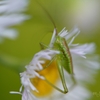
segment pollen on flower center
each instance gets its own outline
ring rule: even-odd
[[[59,78],[59,74],[58,73],[56,61],[54,61],[46,68],[44,67],[48,65],[47,64],[51,61],[46,61],[46,63],[42,65],[44,69],[39,72],[38,73],[42,76],[43,76],[51,83],[55,85],[57,81]],[[36,78],[32,78],[30,79],[32,83],[36,88],[39,92],[32,91],[33,94],[40,97],[43,96],[45,96],[51,93],[53,89],[53,87],[49,85],[46,81],[41,79],[37,77]]]

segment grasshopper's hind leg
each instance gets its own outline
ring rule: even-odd
[[[64,91],[63,89],[62,93],[67,93],[68,91],[68,90],[65,79],[64,74],[63,68],[59,62],[58,60],[57,65],[58,63],[58,69],[60,76],[63,87]]]
[[[60,64],[58,67],[58,71],[60,75],[61,80],[64,90],[61,89],[56,86],[49,81],[45,78],[45,81],[54,88],[60,92],[65,94],[65,93],[69,92],[68,91],[65,80],[64,75],[63,69],[64,68],[60,67]],[[45,69],[50,66],[51,63],[55,60],[56,60],[56,56],[55,55],[52,59],[41,71]]]

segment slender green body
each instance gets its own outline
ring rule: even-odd
[[[76,84],[76,81],[73,74],[73,66],[71,54],[70,52],[66,41],[65,38],[62,37],[57,33],[56,26],[51,16],[45,8],[46,7],[44,7],[38,2],[37,2],[45,12],[50,19],[55,28],[54,31],[53,35],[52,36],[51,42],[50,42],[49,46],[44,45],[46,44],[40,43],[41,49],[52,49],[60,51],[60,54],[57,55],[53,57],[51,61],[44,67],[44,69],[48,67],[49,67],[49,66],[52,62],[52,61],[56,59],[58,67],[58,69],[60,76],[63,87],[63,90],[57,87],[51,83],[46,79],[45,81],[53,87],[59,91],[63,93],[67,93],[68,91],[67,85],[65,79],[63,68],[70,74],[71,74],[71,77],[74,83]],[[67,35],[67,33],[62,34],[65,35]]]
[[[76,81],[73,75],[73,67],[71,54],[66,41],[65,38],[62,37],[57,34],[57,32],[54,33],[56,34],[53,34],[51,41],[49,46],[43,45],[45,44],[40,43],[41,48],[43,49],[48,48],[48,49],[52,49],[60,51],[61,52],[52,58],[52,59],[47,66],[44,67],[46,68],[51,64],[54,59],[56,59],[58,67],[58,69],[61,80],[64,90],[62,90],[49,82],[49,81],[46,80],[49,84],[59,91],[63,93],[67,93],[68,91],[68,90],[65,79],[64,74],[63,68],[64,70],[65,68],[66,72],[67,72],[72,75],[71,76],[71,77],[74,83],[76,84]]]
[[[54,44],[54,48],[60,51],[60,53],[58,57],[57,55],[57,60],[59,60],[59,62],[60,62],[62,67],[64,67],[66,71],[70,74],[73,74],[73,69],[72,58],[67,44],[65,39],[59,36],[58,35]]]
[[[73,88],[75,86],[76,82],[75,78],[74,77],[73,70],[73,66],[71,54],[66,41],[64,37],[60,36],[63,34],[65,35],[66,34],[67,36],[67,33],[63,33],[63,31],[61,35],[61,32],[59,35],[56,30],[55,28],[54,31],[54,32],[52,36],[51,41],[49,45],[49,46],[44,45],[46,44],[40,43],[41,48],[44,49],[52,49],[60,51],[60,53],[53,57],[51,61],[44,67],[44,69],[48,67],[49,67],[49,66],[52,62],[52,61],[56,59],[57,65],[58,65],[58,69],[62,84],[63,88],[63,90],[57,87],[51,83],[46,79],[45,80],[46,82],[59,91],[65,94],[66,92],[67,94],[68,90],[64,74],[64,70],[63,69],[67,70],[65,71],[67,72],[72,75],[71,76],[71,77],[74,83],[74,85],[70,88]]]

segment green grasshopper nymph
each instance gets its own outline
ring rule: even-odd
[[[47,46],[42,43],[40,43],[41,48],[43,49],[47,48],[45,49],[51,49],[60,51],[61,52],[54,57],[52,59],[48,64],[47,66],[46,64],[46,69],[53,61],[54,60],[56,59],[57,64],[58,68],[57,66],[60,76],[63,87],[64,90],[62,90],[52,84],[48,81],[47,81],[48,83],[59,91],[63,93],[67,93],[68,91],[68,90],[65,80],[63,68],[64,69],[70,74],[71,74],[71,77],[75,85],[76,83],[76,79],[75,81],[73,70],[73,66],[71,54],[67,43],[65,38],[63,37],[66,36],[68,34],[66,30],[65,32],[65,28],[59,33],[58,34],[55,28],[54,30],[51,41],[49,45],[50,46]],[[74,40],[75,36],[74,37],[71,42]]]
[[[60,51],[60,53],[53,57],[51,61],[48,63],[44,69],[48,67],[49,67],[50,64],[56,59],[57,64],[58,68],[57,66],[61,80],[63,87],[64,90],[62,90],[57,87],[51,83],[47,80],[46,81],[52,86],[59,91],[63,93],[67,93],[68,91],[68,89],[66,83],[64,74],[64,70],[63,69],[70,74],[72,79],[75,85],[76,83],[76,81],[74,77],[73,66],[72,58],[67,42],[65,38],[68,34],[68,33],[65,29],[65,28],[59,33],[57,33],[57,29],[55,24],[54,21],[51,16],[45,8],[39,3],[38,3],[41,7],[46,13],[50,19],[52,23],[55,28],[50,42],[49,46],[44,45],[46,44],[40,43],[41,48],[43,49],[47,49],[56,50]],[[79,34],[79,30],[77,29],[75,29],[73,34],[74,36],[70,42],[69,44],[71,44],[76,36]],[[78,32],[77,33],[77,34],[74,33]],[[72,88],[74,86],[73,84]],[[70,38],[70,35],[69,36]]]

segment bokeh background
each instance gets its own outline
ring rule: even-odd
[[[10,26],[10,28],[13,28],[17,30],[19,34],[17,38],[13,40],[6,38],[5,39],[1,44],[0,42],[0,100],[20,100],[22,96],[18,95],[14,95],[8,93],[13,90],[18,91],[19,88],[21,84],[20,83],[20,78],[19,73],[24,70],[24,66],[30,62],[36,52],[40,51],[41,47],[40,49],[39,43],[42,42],[46,44],[48,44],[52,35],[52,34],[54,27],[50,18],[36,1],[37,0],[29,0],[29,3],[26,9],[28,9],[23,13],[30,16],[30,19],[29,19],[18,25]],[[76,26],[80,29],[81,33],[79,35],[75,40],[74,43],[86,43],[95,42],[96,46],[97,49],[96,54],[100,55],[100,0],[39,0],[42,6],[46,7],[45,8],[52,17],[56,25],[58,32],[63,28],[66,27],[66,29],[70,30],[74,27]],[[88,84],[86,86],[93,94],[89,100],[100,100],[100,70],[98,70],[97,75],[94,77],[95,81],[94,83]]]

